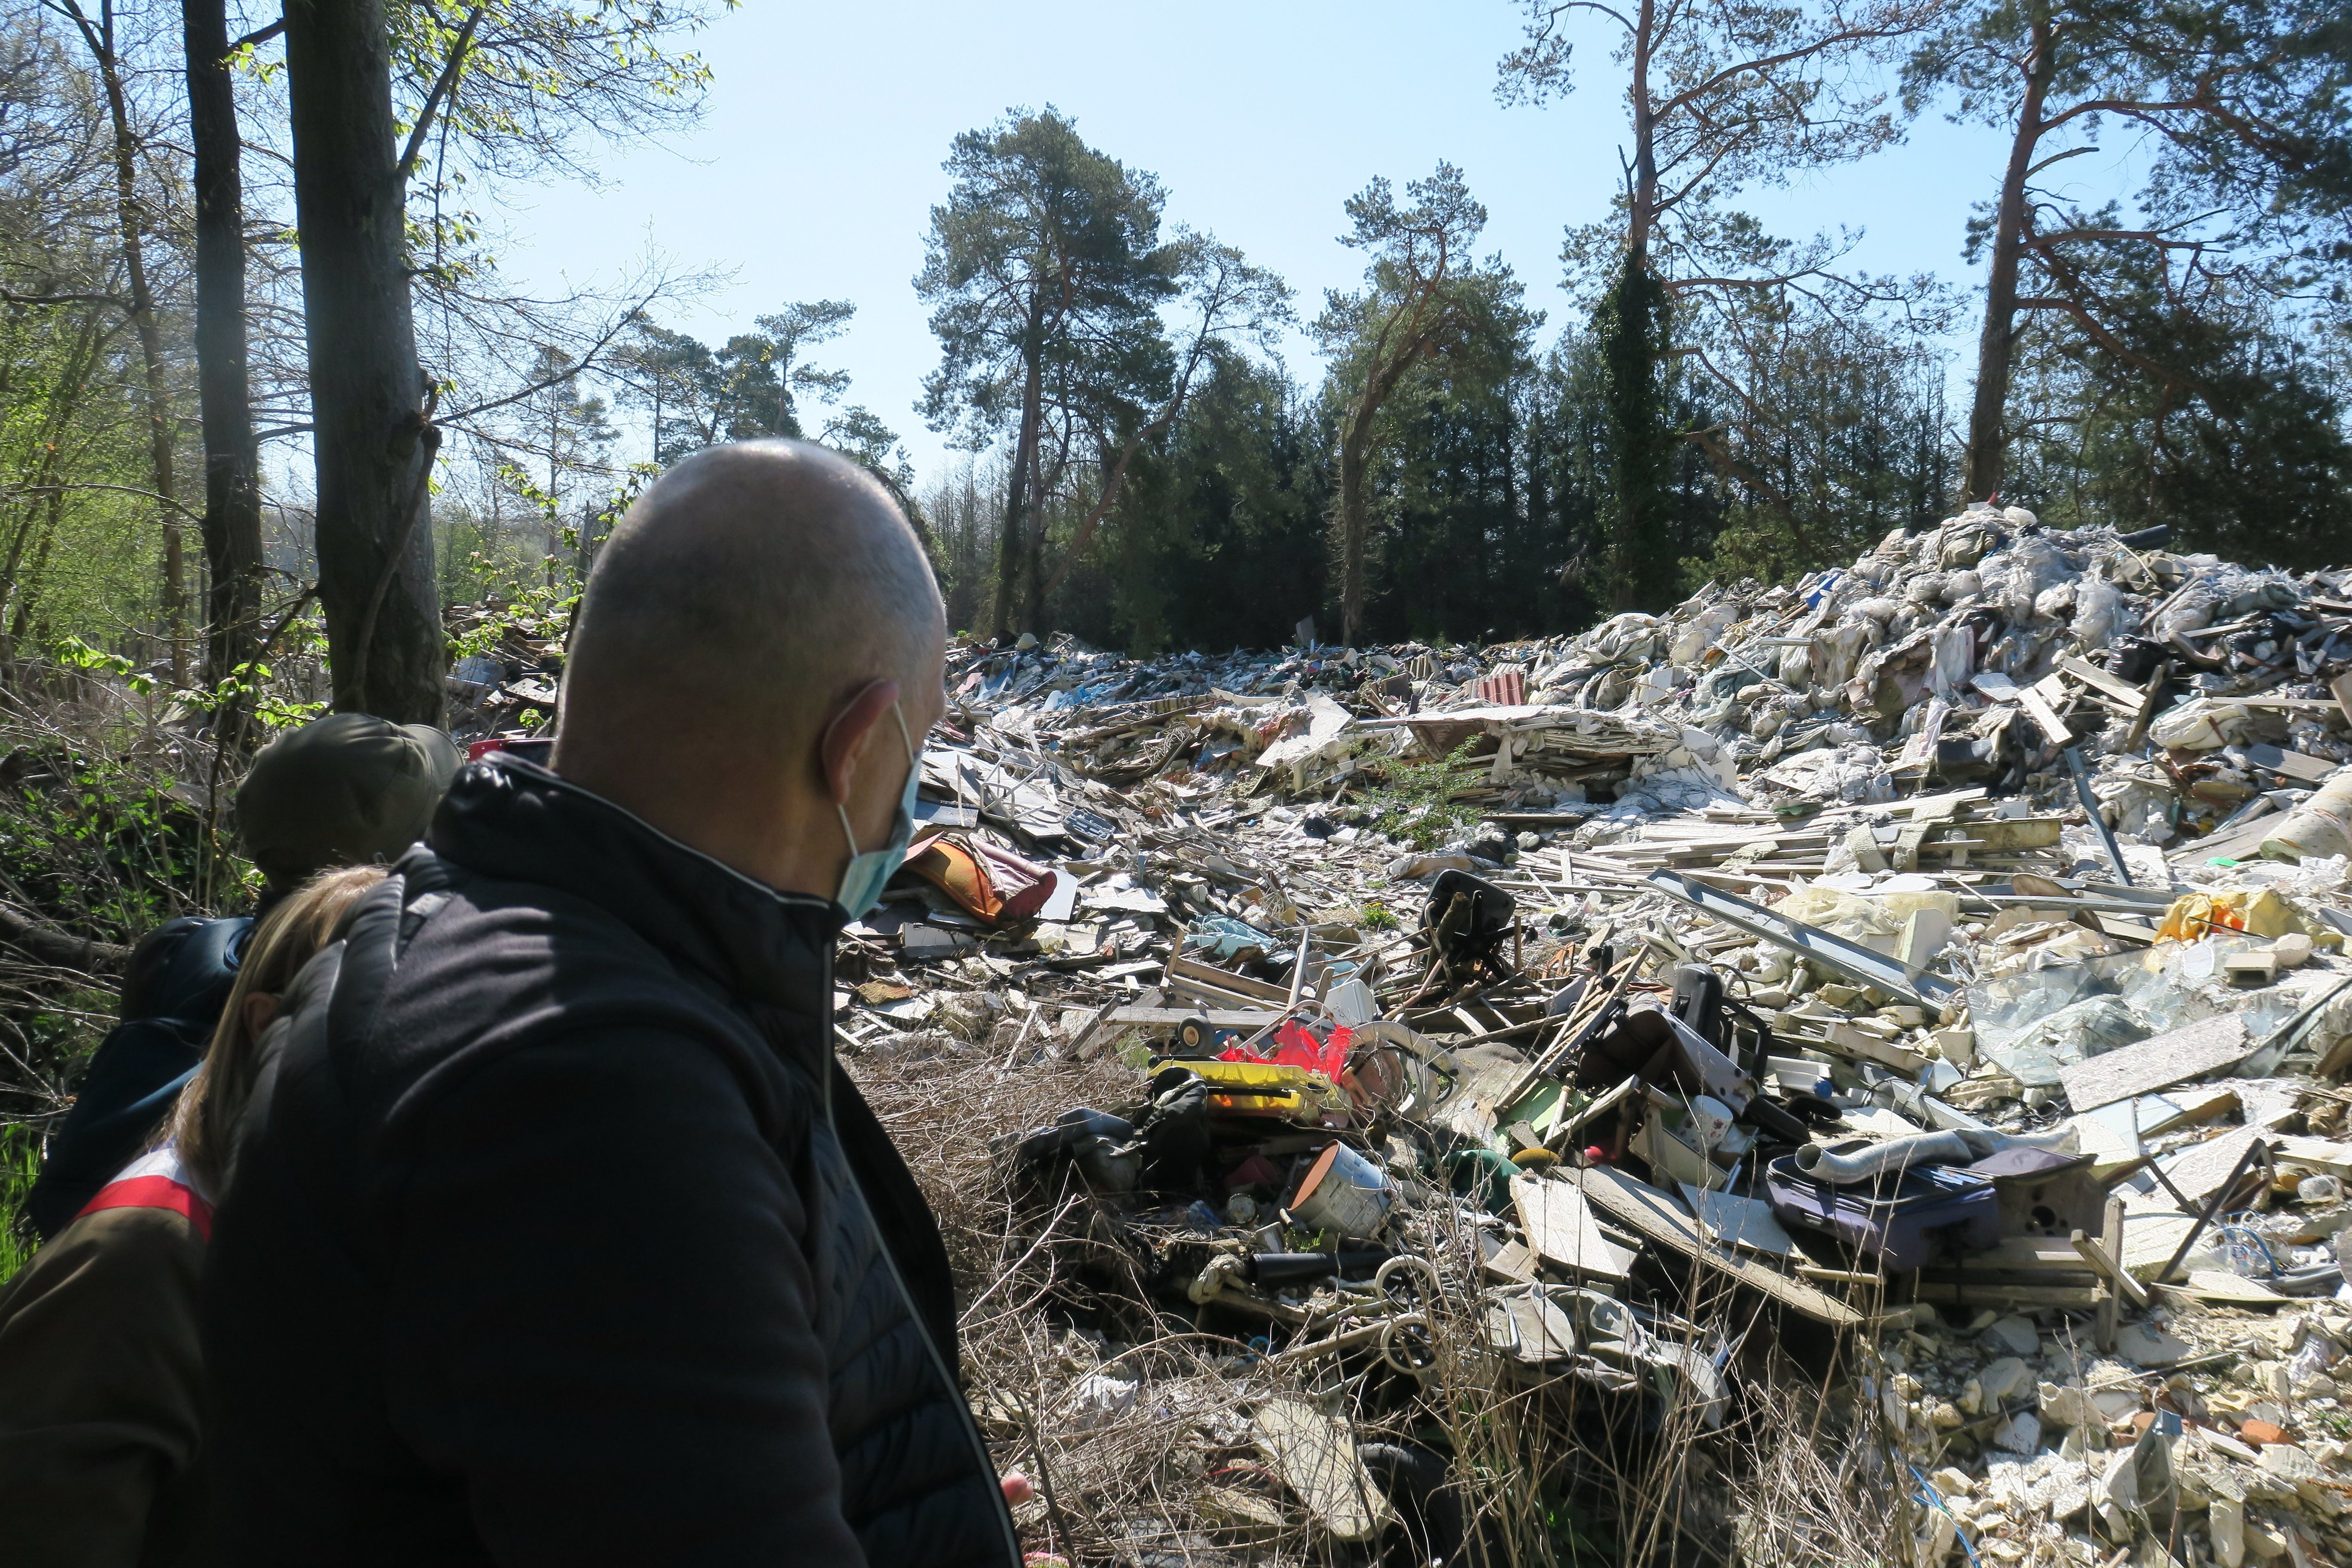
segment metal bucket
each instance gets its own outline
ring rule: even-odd
[[[1330,1230],[1346,1238],[1361,1239],[1374,1237],[1385,1223],[1397,1194],[1384,1173],[1353,1149],[1337,1142],[1323,1151],[1308,1168],[1285,1206],[1296,1222],[1307,1227]]]

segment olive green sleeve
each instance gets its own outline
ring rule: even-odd
[[[191,1484],[199,1451],[202,1379],[195,1306],[205,1246],[187,1217],[158,1208],[118,1208],[84,1215],[58,1234],[0,1292],[0,1526],[11,1568],[123,1568],[190,1560],[202,1522]]]

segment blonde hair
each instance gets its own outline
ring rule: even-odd
[[[234,1138],[263,1065],[259,1034],[246,1027],[244,1005],[253,994],[282,995],[307,963],[326,946],[349,906],[386,876],[382,866],[357,866],[324,871],[285,898],[263,917],[249,942],[204,1059],[178,1099],[169,1127],[182,1160],[201,1188],[216,1202],[221,1195]]]

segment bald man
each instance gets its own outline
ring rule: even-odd
[[[885,491],[856,467],[815,447],[779,440],[710,449],[676,467],[634,506],[597,560],[571,648],[551,770],[498,756],[462,771],[429,831],[296,987],[215,1222],[205,1344],[215,1387],[215,1511],[225,1561],[272,1564],[1018,1564],[1021,1555],[990,1458],[959,1390],[952,1295],[938,1231],[902,1162],[831,1056],[831,951],[841,925],[869,909],[907,847],[917,754],[942,707],[943,610],[919,543]]]

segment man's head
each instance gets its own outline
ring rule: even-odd
[[[888,839],[909,764],[908,738],[916,748],[943,710],[944,610],[920,543],[886,489],[852,462],[800,441],[769,440],[710,448],[676,466],[640,498],[600,551],[566,661],[554,771],[631,809],[661,830],[774,887],[831,897],[853,852],[875,849]]]
[[[281,734],[260,752],[237,793],[236,807],[240,842],[266,879],[265,901],[274,901],[327,868],[391,861],[422,837],[461,759],[449,736],[425,724],[399,725],[368,714],[338,712]]]

